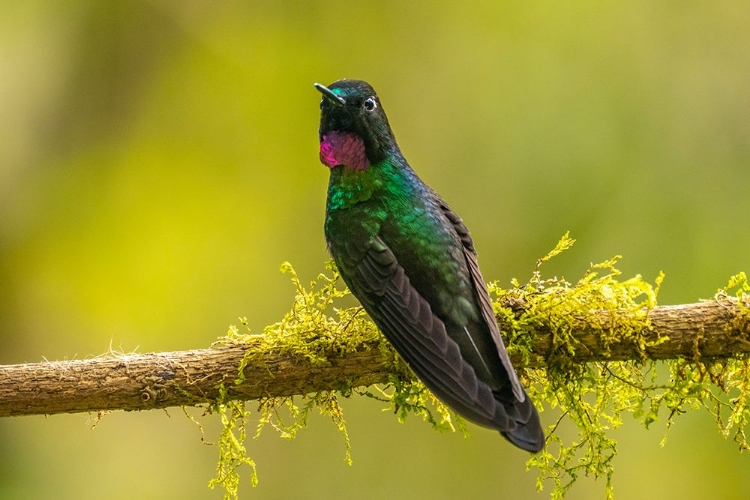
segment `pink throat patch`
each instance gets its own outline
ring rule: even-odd
[[[320,145],[320,159],[323,164],[330,168],[340,165],[356,170],[365,170],[370,164],[365,153],[365,147],[363,142],[359,137],[354,134],[338,132],[331,132],[321,137]]]

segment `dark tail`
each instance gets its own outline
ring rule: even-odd
[[[541,425],[538,413],[530,398],[526,395],[524,402],[515,401],[515,404],[504,405],[508,416],[516,425],[515,429],[507,431],[501,431],[501,435],[518,447],[526,451],[534,453],[541,451],[544,447],[545,443],[545,439],[544,432]]]

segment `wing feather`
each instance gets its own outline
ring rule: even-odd
[[[359,279],[348,279],[347,284],[361,301],[372,318],[419,378],[441,399],[467,418],[485,426],[496,427],[499,423],[496,415],[498,405],[489,386],[478,379],[473,369],[462,357],[458,344],[448,335],[444,322],[433,313],[430,305],[412,285],[403,268],[398,263],[396,257],[380,238],[374,238],[370,247],[361,257],[345,276],[355,272]],[[354,264],[351,260],[346,264]]]
[[[464,417],[478,424],[497,429],[508,439],[518,446],[529,451],[538,451],[544,446],[544,437],[536,411],[520,384],[506,352],[483,279],[479,270],[472,240],[461,220],[443,202],[439,205],[461,241],[461,249],[453,258],[464,256],[481,316],[469,320],[469,324],[447,323],[436,314],[430,303],[415,287],[389,246],[378,236],[371,237],[365,242],[357,238],[333,241],[329,240],[329,246],[347,284],[389,341],[414,372],[437,397]],[[457,340],[467,334],[483,363],[490,351],[476,349],[473,334],[479,342],[489,330],[501,363],[497,363],[497,358],[488,360],[497,368],[489,380],[485,374],[480,378],[464,356]]]
[[[481,313],[495,343],[499,357],[509,377],[514,395],[519,402],[523,402],[526,396],[508,355],[502,339],[486,285],[478,265],[477,254],[470,233],[460,217],[456,214],[441,200],[440,206],[447,218],[453,226],[462,243],[464,256],[465,256],[475,292],[480,305]]]

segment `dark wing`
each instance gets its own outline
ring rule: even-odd
[[[504,345],[494,313],[491,301],[483,278],[478,265],[477,254],[467,227],[463,223],[460,217],[451,210],[443,201],[439,200],[440,207],[461,240],[464,254],[471,277],[474,289],[481,311],[483,319],[487,326],[497,348],[497,352],[512,388],[516,401],[508,401],[506,397],[501,398],[507,413],[515,424],[514,429],[504,431],[500,429],[504,436],[519,447],[532,451],[539,451],[543,448],[545,439],[537,411],[523,389],[512,365]]]
[[[337,250],[334,254],[346,283],[387,338],[416,374],[435,395],[461,415],[478,424],[503,430],[513,426],[496,400],[490,387],[478,379],[473,369],[462,357],[458,344],[448,336],[444,322],[433,314],[430,305],[411,284],[409,278],[391,250],[379,237],[374,237],[364,249],[352,242],[339,242]]]
[[[493,340],[497,348],[497,352],[511,384],[513,393],[519,402],[523,402],[526,396],[509,358],[501,336],[492,305],[486,286],[478,265],[477,254],[467,227],[463,223],[460,217],[456,214],[441,200],[440,207],[454,228],[462,243],[464,256],[467,262],[467,266],[470,272],[473,287],[480,306],[482,317],[490,332]]]

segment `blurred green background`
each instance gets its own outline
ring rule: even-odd
[[[306,282],[320,272],[327,257],[322,232],[327,170],[318,161],[317,131],[319,94],[311,86],[344,77],[367,79],[377,88],[406,157],[425,180],[443,195],[473,230],[485,276],[507,285],[513,276],[525,281],[538,259],[569,229],[579,243],[547,266],[546,273],[576,279],[590,264],[621,253],[624,276],[666,274],[661,303],[682,303],[710,297],[734,272],[750,270],[750,190],[750,6],[745,2],[440,2],[254,2],[162,1],[1,2],[0,21],[0,364],[83,358],[113,349],[148,351],[204,348],[244,315],[255,331],[281,318],[293,299],[289,278],[278,273],[280,262],[290,260]],[[357,397],[344,402],[355,465],[345,465],[343,444],[333,425],[318,417],[293,441],[283,441],[270,430],[248,446],[259,467],[260,485],[252,491],[246,474],[242,498],[548,498],[534,492],[535,474],[523,472],[526,456],[489,431],[472,427],[471,439],[437,433],[413,417],[402,426],[376,402]],[[176,408],[167,412],[113,413],[92,430],[86,415],[0,419],[0,498],[221,498],[221,492],[206,489],[219,451],[201,444],[199,431]],[[682,416],[662,449],[663,423],[647,431],[630,419],[615,434],[620,439],[614,483],[616,498],[740,499],[750,497],[750,458],[720,436],[710,416],[699,412]],[[568,498],[604,498],[604,483],[582,479]],[[216,438],[216,417],[203,418],[209,441]]]

